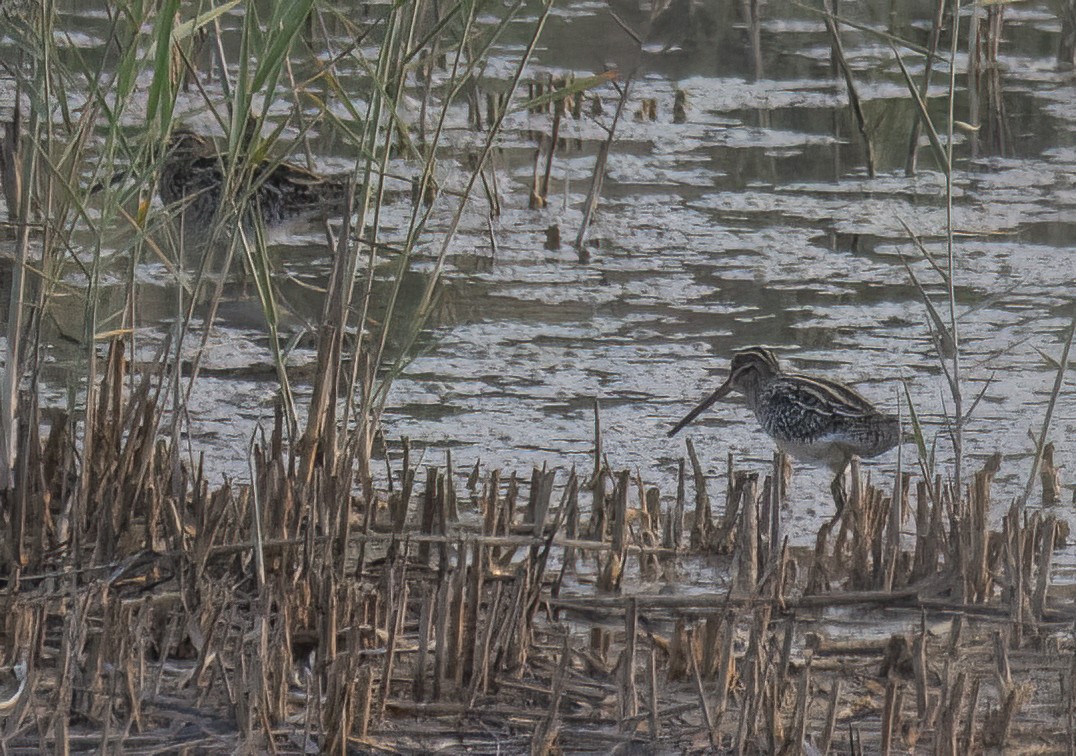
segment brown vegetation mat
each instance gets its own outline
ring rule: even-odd
[[[918,482],[904,474],[891,494],[871,487],[856,469],[843,516],[820,530],[813,549],[790,551],[780,523],[787,469],[780,457],[766,477],[731,469],[722,514],[714,518],[693,448],[696,500],[687,502],[688,473],[669,507],[638,476],[597,464],[587,479],[535,469],[529,481],[475,469],[459,492],[451,465],[415,470],[406,448],[394,489],[378,492],[308,434],[294,458],[284,451],[280,426],[254,453],[255,486],[209,488],[196,470],[177,475],[168,448],[152,437],[153,396],[134,387],[125,401],[123,361],[115,345],[87,425],[88,439],[71,440],[65,420],[54,418],[47,441],[24,427],[23,486],[7,493],[3,534],[1,745],[7,753],[55,751],[232,753],[403,752],[697,752],[721,750],[763,753],[1071,751],[1073,742],[1074,610],[1050,585],[1051,557],[1068,528],[1050,513],[1010,510],[998,532],[987,527],[994,459],[960,494],[940,479]],[[706,592],[688,592],[676,577],[701,562],[729,578]]]

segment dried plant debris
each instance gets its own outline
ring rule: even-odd
[[[166,447],[123,426],[152,409],[150,396],[136,393],[122,404],[113,382],[128,380],[116,346],[103,377],[86,477],[50,438],[25,448],[40,474],[20,505],[28,515],[4,520],[4,709],[8,748],[191,749],[201,752],[423,751],[602,752],[634,746],[674,753],[693,749],[777,753],[812,748],[878,752],[894,748],[1063,748],[1068,739],[1076,654],[1071,603],[1056,600],[1049,573],[1052,552],[1068,531],[1050,512],[1010,512],[995,530],[985,518],[995,466],[985,466],[962,496],[943,480],[901,480],[899,500],[861,477],[852,487],[840,520],[822,526],[812,549],[789,548],[780,529],[788,465],[779,457],[768,471],[729,470],[731,483],[721,511],[714,512],[692,447],[696,505],[684,515],[688,477],[676,497],[664,498],[636,472],[610,470],[599,456],[594,481],[536,469],[528,477],[467,467],[459,477],[438,466],[398,471],[406,491],[377,491],[370,504],[326,474],[303,478],[280,444],[255,449],[255,485],[212,488],[193,470],[184,469],[176,490]],[[655,590],[652,585],[702,559],[717,567],[718,583],[702,593]],[[895,551],[885,547],[890,527],[902,529]],[[593,505],[582,506],[580,491],[592,491]],[[54,422],[52,434],[68,433],[66,423]]]

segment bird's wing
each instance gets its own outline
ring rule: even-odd
[[[788,394],[791,399],[803,405],[805,410],[819,411],[851,418],[858,418],[876,415],[879,411],[871,402],[847,385],[820,377],[793,374],[783,377],[788,385]]]
[[[308,187],[316,187],[326,183],[326,179],[322,176],[312,171],[292,163],[285,162],[278,165],[273,172],[273,179],[285,182],[295,186]]]
[[[774,379],[763,391],[764,395],[759,397],[759,405],[766,409],[756,412],[765,430],[777,440],[800,442],[817,442],[842,429],[850,421],[854,422],[875,416],[879,413],[867,400],[847,387],[834,382],[807,376],[787,375]]]

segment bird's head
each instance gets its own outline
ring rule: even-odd
[[[174,128],[171,133],[167,148],[166,155],[169,160],[186,160],[209,156],[214,152],[212,140],[198,134],[188,127],[180,125]]]
[[[752,347],[734,352],[728,379],[709,396],[682,419],[668,434],[671,437],[717,401],[735,390],[749,397],[749,404],[763,382],[775,376],[781,372],[779,364],[774,354],[764,347]]]
[[[746,395],[753,393],[761,383],[773,377],[781,372],[779,364],[773,352],[763,347],[751,347],[746,349],[735,352],[731,362],[729,378],[725,381],[729,390],[736,390]]]

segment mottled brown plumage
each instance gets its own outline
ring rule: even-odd
[[[163,203],[183,213],[186,224],[208,228],[219,210],[224,182],[224,162],[211,141],[186,128],[179,128],[173,132],[159,176],[159,192]],[[342,207],[347,190],[347,181],[340,179],[324,177],[293,164],[264,161],[255,167],[251,179],[251,203],[267,226],[276,226],[293,219],[338,210]]]

